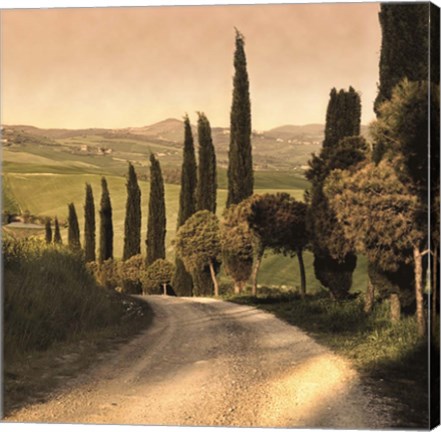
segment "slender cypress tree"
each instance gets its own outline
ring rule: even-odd
[[[113,258],[113,230],[112,213],[112,209],[108,187],[106,179],[103,177],[101,180],[102,191],[100,207],[100,238],[99,261],[102,262]]]
[[[361,104],[359,95],[351,86],[348,91],[332,89],[326,114],[325,137],[322,149],[318,157],[314,155],[310,163],[310,168],[306,174],[312,185],[309,197],[309,204],[307,221],[311,239],[314,256],[314,268],[317,279],[330,290],[334,298],[341,298],[346,296],[352,284],[352,274],[356,264],[356,255],[344,240],[343,232],[330,205],[323,191],[323,185],[326,178],[333,169],[345,169],[359,162],[365,158],[367,147],[366,143],[359,137],[361,116]]]
[[[51,222],[50,218],[47,218],[45,224],[45,240],[47,244],[50,244],[52,241],[52,235]]]
[[[194,143],[190,122],[188,116],[185,116],[184,121],[184,137],[183,160],[181,174],[181,185],[179,207],[177,228],[179,228],[191,215],[195,213],[196,207],[195,194],[197,182],[197,169],[195,156]]]
[[[53,240],[55,244],[62,244],[62,240],[60,230],[59,223],[57,217],[55,217],[54,224],[54,236]]]
[[[215,213],[216,209],[216,193],[217,189],[216,166],[216,157],[211,135],[210,123],[204,113],[198,113],[199,162],[198,169],[198,181],[196,197],[198,211],[205,210]],[[203,295],[213,292],[214,286],[209,267],[206,266],[193,273],[194,287],[194,293],[197,295]],[[219,262],[215,260],[213,269],[217,273],[219,266]]]
[[[96,227],[95,220],[95,208],[92,188],[90,184],[86,183],[86,190],[84,210],[84,224],[84,235],[85,261],[90,262],[95,261],[96,257],[95,252],[96,245],[95,236],[95,231]]]
[[[181,183],[179,209],[178,218],[177,229],[179,229],[191,215],[195,213],[196,206],[195,193],[197,181],[196,165],[194,144],[190,122],[188,116],[184,117],[184,136],[183,159],[181,174]],[[175,272],[172,281],[173,288],[178,295],[189,296],[193,295],[193,281],[191,276],[186,270],[184,264],[180,258],[176,257]]]
[[[356,136],[360,135],[361,111],[360,95],[350,86],[348,92],[342,89],[338,92],[334,87],[331,91],[326,115],[325,136],[323,144],[323,148],[327,148],[336,147],[341,139],[345,137]]]
[[[148,266],[158,259],[165,259],[165,247],[166,221],[164,189],[164,184],[160,164],[152,152],[150,156],[150,161],[151,165],[150,170],[150,190],[149,205],[148,222],[146,243],[147,251],[146,265]]]
[[[124,241],[123,260],[126,260],[135,255],[140,254],[140,245],[141,215],[141,192],[139,187],[135,170],[132,164],[129,162],[127,181],[126,185],[127,189],[126,215],[125,218],[125,234]]]
[[[428,80],[429,50],[429,3],[405,3],[400,4],[394,3],[382,3],[379,18],[382,34],[382,39],[379,70],[380,69],[379,91],[374,106],[377,116],[379,113],[378,109],[382,102],[391,99],[393,89],[405,76],[411,81]],[[438,52],[438,61],[439,66],[439,51]]]
[[[80,250],[81,248],[79,227],[77,215],[75,207],[73,203],[68,204],[68,243],[69,247],[73,250]]]
[[[198,123],[199,155],[197,194],[197,210],[208,210],[214,213],[216,212],[216,194],[217,190],[216,165],[216,157],[211,134],[210,124],[204,113],[198,113],[199,118]]]
[[[233,97],[230,118],[230,139],[229,154],[228,177],[228,189],[227,206],[237,204],[253,194],[253,171],[251,137],[251,108],[249,90],[249,85],[243,35],[236,28],[236,47],[234,57],[234,62],[235,74],[233,80]]]

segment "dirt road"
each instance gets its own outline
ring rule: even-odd
[[[333,354],[296,328],[288,325],[269,314],[251,307],[237,305],[212,299],[151,296],[146,298],[154,312],[153,324],[150,328],[116,351],[105,354],[97,365],[80,376],[67,382],[63,392],[48,402],[20,409],[9,416],[5,421],[106,423],[111,424],[261,426],[273,427],[386,428],[393,426],[390,410],[363,387],[356,373],[345,360]]]

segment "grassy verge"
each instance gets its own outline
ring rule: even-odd
[[[416,322],[413,316],[406,316],[398,323],[392,325],[389,321],[387,303],[377,304],[370,316],[365,316],[361,300],[353,300],[336,303],[324,295],[311,296],[302,301],[291,293],[278,293],[280,294],[261,295],[256,298],[249,296],[228,296],[227,300],[242,304],[252,305],[272,313],[281,319],[304,330],[315,339],[335,352],[349,359],[360,372],[363,380],[379,396],[393,399],[396,412],[397,424],[393,427],[427,427],[428,397],[427,391],[428,371],[427,341],[418,339]]]
[[[152,314],[146,303],[118,293],[99,288],[80,257],[64,248],[48,247],[37,240],[18,240],[3,239],[4,281],[4,321],[3,330],[4,352],[4,403],[5,415],[11,410],[31,401],[43,400],[64,382],[67,377],[72,376],[94,362],[102,352],[134,335],[150,323]]]

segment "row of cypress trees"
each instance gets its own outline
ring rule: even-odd
[[[216,209],[217,178],[216,165],[216,156],[211,134],[210,122],[204,113],[198,111],[198,122],[197,126],[199,143],[198,152],[199,165],[197,165],[196,160],[193,135],[188,114],[184,118],[184,136],[183,159],[181,174],[181,184],[177,228],[178,230],[196,211],[207,210],[215,213]],[[196,282],[198,292],[209,291],[211,280],[204,270],[200,274],[191,276],[186,270],[181,259],[176,258],[174,275],[172,284],[177,294],[188,296],[194,293],[194,278]]]
[[[253,180],[251,134],[251,108],[246,58],[244,49],[245,41],[243,36],[236,28],[234,63],[233,93],[230,120],[230,134],[227,206],[237,204],[253,194]],[[209,120],[204,113],[198,111],[198,163],[197,165],[192,131],[188,115],[184,119],[184,141],[179,208],[177,228],[183,225],[188,218],[197,211],[206,210],[215,213],[217,186],[216,159]],[[146,243],[147,251],[146,265],[152,264],[155,260],[165,258],[166,215],[165,210],[164,185],[159,162],[152,153],[150,157],[150,189],[149,212]],[[127,191],[126,214],[124,228],[124,238],[123,261],[140,253],[141,221],[141,192],[134,167],[129,163],[126,187]],[[100,213],[100,237],[99,258],[101,262],[113,257],[113,238],[112,209],[106,180],[103,177]],[[95,236],[95,210],[91,185],[86,184],[84,249],[86,261],[94,261],[96,245]],[[181,260],[176,259],[176,268],[173,283],[180,295],[191,295],[193,291],[193,279],[186,271]],[[68,242],[71,249],[81,249],[78,221],[74,204],[72,202],[69,206]],[[196,275],[200,285],[209,284],[210,278],[205,278],[202,271],[200,275]]]
[[[102,193],[99,213],[100,215],[100,236],[99,261],[102,262],[113,257],[113,232],[112,209],[107,181],[104,177],[101,179]],[[94,197],[92,188],[90,184],[86,183],[86,189],[84,211],[84,253],[86,262],[96,261],[96,238],[95,233],[96,229]],[[81,250],[80,232],[77,214],[74,203],[68,204],[68,245],[73,250]],[[55,217],[55,225],[57,233],[58,220]],[[61,242],[61,237],[58,229],[59,244]]]
[[[54,222],[54,232],[52,231],[51,220],[50,218],[47,218],[45,224],[45,240],[47,244],[51,244],[52,242],[55,244],[62,244],[62,240],[60,230],[58,219],[59,218],[55,217]]]
[[[164,187],[160,164],[152,153],[150,159],[151,164],[150,173],[150,199],[146,246],[147,244],[147,265],[160,258],[165,258],[165,241],[166,225]],[[133,164],[129,162],[126,187],[127,191],[123,260],[126,260],[133,256],[141,253],[141,192]],[[100,239],[99,258],[100,262],[113,258],[113,233],[112,210],[109,191],[106,179],[103,177],[101,182],[102,190],[100,212]],[[84,210],[84,252],[86,262],[96,261],[95,252],[96,248],[95,233],[96,229],[95,216],[95,208],[92,188],[90,184],[86,184],[86,192]],[[74,203],[69,203],[68,208],[68,245],[72,250],[81,250],[80,234],[78,220]]]
[[[251,132],[251,108],[246,56],[244,48],[245,42],[244,37],[236,28],[235,43],[233,88],[232,103],[230,115],[230,132],[229,161],[227,174],[228,184],[227,207],[239,203],[253,194],[253,178]],[[198,112],[198,167],[196,163],[194,144],[190,122],[187,115],[184,119],[184,137],[183,160],[181,174],[181,182],[180,201],[177,226],[178,230],[196,211],[207,210],[215,214],[216,210],[217,176],[216,169],[216,157],[211,134],[211,130],[209,121],[204,113]],[[172,284],[178,295],[207,294],[211,292],[212,281],[207,268],[192,276],[187,272],[181,259],[176,258],[175,271]]]

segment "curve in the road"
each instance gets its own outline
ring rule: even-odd
[[[347,362],[320,345],[303,332],[256,308],[205,298],[179,298],[160,296],[145,296],[155,315],[151,327],[119,349],[103,356],[99,364],[79,377],[60,394],[48,402],[27,407],[13,413],[5,421],[113,424],[256,426],[268,427],[377,428],[390,428],[392,424],[390,410],[383,405],[379,411],[379,403],[361,383],[357,374]]]

